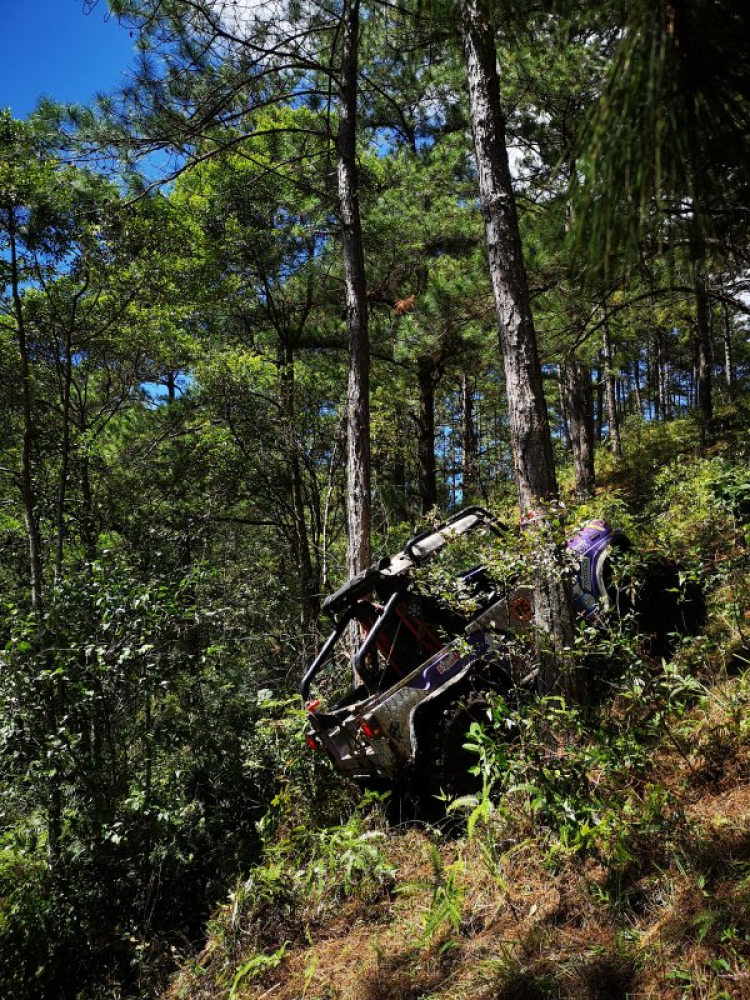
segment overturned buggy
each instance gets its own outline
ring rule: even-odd
[[[445,551],[450,542],[473,531],[503,538],[502,528],[487,510],[474,505],[461,511],[446,522],[411,539],[401,551],[368,567],[326,600],[323,608],[333,616],[336,626],[302,679],[301,694],[309,713],[308,743],[327,752],[338,769],[364,784],[410,781],[429,794],[441,788],[453,793],[464,788],[468,761],[463,746],[470,721],[480,716],[490,692],[505,693],[535,686],[536,673],[531,638],[534,613],[532,587],[493,581],[485,565],[476,565],[458,574],[461,590],[470,597],[458,610],[416,588],[417,569]],[[613,583],[613,554],[628,547],[626,536],[603,521],[593,520],[568,540],[576,609],[583,617],[598,618],[616,603],[617,593]],[[321,710],[318,700],[310,700],[310,686],[354,621],[364,637],[354,659],[354,674],[360,681],[330,710]]]

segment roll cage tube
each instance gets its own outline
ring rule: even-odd
[[[505,527],[500,521],[485,508],[479,505],[472,505],[459,511],[450,517],[446,522],[446,526],[449,526],[461,519],[472,514],[480,517],[491,531],[498,537],[502,537],[502,533],[501,528]]]
[[[303,703],[307,703],[310,688],[312,681],[324,663],[328,658],[334,646],[350,623],[356,616],[356,605],[351,605],[344,613],[335,628],[326,641],[317,656],[304,675],[300,685],[300,692]]]
[[[404,546],[404,551],[415,564],[431,556],[446,544],[447,538],[441,537],[441,533],[455,525],[463,519],[473,516],[477,518],[477,522],[463,530],[468,531],[482,523],[497,537],[502,538],[502,525],[487,509],[478,505],[472,505],[457,512],[436,528],[423,531],[411,538]],[[421,554],[415,550],[416,545],[436,535],[435,543]]]
[[[364,661],[376,641],[385,621],[390,617],[407,588],[405,582],[392,594],[367,635],[364,642],[356,654],[354,664],[356,672],[361,676],[370,693],[374,693],[375,681],[369,669],[364,666]],[[302,679],[300,686],[300,692],[303,702],[307,702],[312,681],[328,658],[334,646],[350,623],[358,617],[358,604],[354,603],[346,610]]]
[[[372,689],[376,685],[369,668],[364,666],[364,661],[375,643],[384,624],[391,615],[402,597],[406,589],[405,581],[389,597],[383,610],[368,633],[362,645],[355,655],[354,666],[356,673],[361,676],[371,694],[375,693]]]
[[[334,646],[352,620],[357,617],[357,598],[374,588],[375,584],[387,574],[391,559],[384,557],[357,575],[324,602],[323,608],[332,611],[347,598],[353,602],[344,611],[335,628],[302,678],[300,692],[303,702],[307,701],[312,681],[331,653]],[[404,547],[403,552],[414,567],[442,549],[453,533],[449,530],[462,520],[474,516],[478,520],[457,533],[462,534],[481,524],[501,539],[503,526],[484,506],[472,505],[457,512],[436,528],[424,531],[411,538]],[[375,643],[383,625],[393,612],[406,588],[405,581],[389,598],[383,611],[374,624],[355,657],[355,669],[362,677],[371,694],[374,681],[367,669],[363,667],[365,659]],[[423,552],[415,550],[419,543],[434,536],[436,541]],[[408,560],[400,572],[409,572]],[[440,534],[445,531],[446,537]]]

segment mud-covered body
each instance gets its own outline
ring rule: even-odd
[[[448,690],[462,682],[479,662],[492,668],[505,680],[504,650],[495,636],[477,629],[467,636],[455,639],[382,694],[369,695],[339,707],[328,713],[310,712],[311,734],[315,734],[341,771],[358,780],[379,777],[393,779],[407,765],[415,760],[418,747],[417,719],[419,710],[435,699],[444,697]]]
[[[339,770],[360,781],[399,778],[417,761],[425,729],[440,704],[455,704],[469,682],[481,677],[481,684],[502,692],[534,681],[533,649],[529,639],[534,617],[533,591],[528,585],[497,585],[487,577],[481,565],[461,575],[462,583],[476,594],[475,606],[467,619],[448,614],[434,628],[409,612],[409,577],[413,569],[442,551],[452,539],[475,529],[485,529],[500,537],[499,527],[483,508],[468,508],[439,528],[414,539],[397,555],[379,561],[329,598],[326,605],[337,618],[336,627],[302,681],[301,692],[310,714],[309,743],[326,751]],[[589,618],[610,602],[605,565],[613,546],[625,540],[602,520],[588,523],[568,541],[568,551],[573,557],[574,595],[578,612]],[[358,621],[365,637],[355,661],[356,671],[364,681],[329,711],[320,711],[318,702],[309,700],[310,683],[352,621]],[[379,671],[367,666],[378,656]]]

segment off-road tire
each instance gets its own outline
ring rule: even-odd
[[[417,741],[417,751],[412,778],[412,785],[423,800],[430,799],[434,801],[443,794],[452,798],[477,792],[481,787],[481,776],[469,772],[479,763],[478,756],[465,747],[471,723],[487,724],[490,720],[490,699],[493,694],[505,694],[509,685],[484,683],[480,676],[462,682],[425,707],[415,721]]]

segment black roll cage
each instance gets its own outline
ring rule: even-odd
[[[478,505],[472,505],[459,511],[437,527],[420,532],[408,541],[401,552],[392,557],[385,556],[354,577],[325,601],[322,608],[333,617],[342,607],[343,612],[322,647],[302,678],[300,692],[303,702],[307,704],[312,681],[330,656],[334,647],[352,621],[358,617],[358,601],[379,586],[390,591],[385,604],[355,656],[354,665],[355,671],[362,679],[370,695],[377,693],[377,680],[366,665],[367,658],[386,622],[392,615],[407,589],[410,570],[431,558],[444,548],[452,534],[464,534],[479,527],[485,527],[498,537],[502,537],[503,525],[485,508]],[[471,516],[477,518],[460,532],[445,532]],[[434,536],[434,543],[420,552],[419,545]]]

